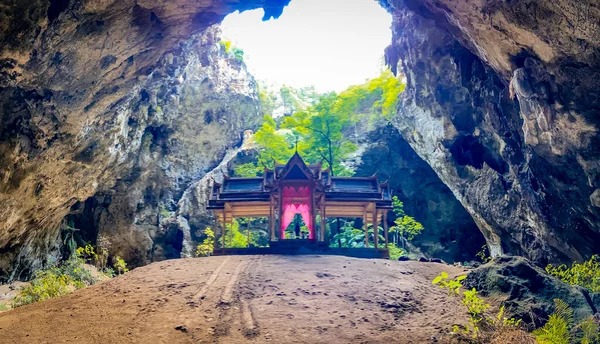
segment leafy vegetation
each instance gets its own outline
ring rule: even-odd
[[[24,287],[20,292],[13,300],[12,308],[16,308],[28,304],[60,296],[69,293],[74,289],[84,287],[77,283],[67,276],[61,274],[57,274],[52,271],[39,271],[35,273],[34,278],[29,286]]]
[[[550,316],[548,320],[544,326],[532,332],[536,339],[537,343],[542,344],[570,344],[574,343],[589,344],[600,343],[600,331],[599,326],[594,316],[590,316],[575,325],[573,310],[569,307],[567,303],[559,299],[555,299],[555,311]]]
[[[115,256],[115,260],[113,264],[113,266],[117,273],[119,275],[123,274],[129,271],[128,267],[127,269],[127,264],[121,257],[117,256]]]
[[[99,254],[96,253],[94,247],[88,244],[84,247],[77,248],[71,256],[65,261],[35,272],[29,286],[24,287],[13,300],[12,308],[64,295],[76,289],[83,288],[97,283],[103,274],[107,278],[114,277],[115,269],[119,275],[128,271],[126,262],[118,256],[114,257],[113,267],[106,266],[107,262],[108,254],[107,250],[101,249]],[[90,265],[96,266],[99,272],[94,272],[94,267]]]
[[[490,317],[487,312],[491,306],[478,296],[478,292],[474,288],[462,291],[462,282],[467,276],[459,276],[450,280],[448,273],[443,272],[431,282],[448,291],[449,295],[458,296],[462,295],[461,303],[466,307],[469,318],[469,327],[462,329],[457,325],[453,328],[453,333],[459,337],[468,336],[470,340],[461,340],[462,342],[481,343],[509,343],[506,338],[510,338],[513,344],[516,337],[520,339],[517,343],[534,343],[534,337],[537,344],[572,344],[576,343],[587,344],[595,344],[600,343],[600,329],[597,320],[591,315],[579,323],[575,324],[573,311],[564,300],[555,299],[555,312],[551,314],[544,326],[528,334],[525,330],[520,319],[508,318],[504,315],[504,306],[501,307],[496,317]]]
[[[472,340],[463,340],[467,342],[484,343],[494,342],[499,343],[503,342],[498,340],[498,336],[509,334],[514,337],[517,336],[523,339],[523,343],[528,343],[532,342],[531,338],[521,327],[521,321],[513,318],[508,318],[504,316],[504,307],[501,307],[496,317],[492,317],[487,314],[490,305],[480,298],[476,289],[462,290],[463,286],[462,281],[467,278],[464,274],[451,280],[446,272],[442,272],[439,276],[435,277],[431,284],[437,285],[441,288],[447,290],[450,296],[462,296],[461,303],[466,307],[466,311],[469,317],[469,325],[464,329],[457,325],[453,327],[452,334],[461,337],[470,337]]]
[[[278,123],[268,113],[265,117],[263,124],[254,136],[255,143],[260,147],[258,161],[238,166],[235,171],[236,176],[259,176],[265,167],[271,168],[274,162],[285,163],[297,149],[307,163],[323,162],[325,168],[331,167],[335,176],[350,176],[354,172],[343,163],[357,150],[356,138],[349,134],[353,125],[374,119],[389,119],[395,111],[398,97],[404,88],[400,81],[387,70],[377,78],[373,79],[362,85],[353,86],[338,94],[331,92],[317,97],[314,88],[309,88],[292,91],[290,87],[284,86],[279,90],[285,108],[293,109],[292,113],[283,117]],[[276,97],[261,90],[260,97],[265,111],[273,111]],[[302,108],[301,99],[305,99],[312,104]]]
[[[244,58],[244,51],[241,49],[233,46],[231,41],[225,41],[221,40],[218,44],[222,47],[220,48],[226,53],[224,54],[232,55],[234,59],[235,59],[239,62],[243,62]]]
[[[559,344],[567,344],[571,343],[571,334],[570,329],[574,323],[573,316],[573,310],[563,301],[559,299],[554,300],[556,308],[555,313],[551,314],[546,324],[541,328],[534,331],[533,334],[535,336],[538,343]]]
[[[492,259],[489,252],[489,249],[486,243],[481,248],[481,249],[476,255],[484,264],[490,262]]]
[[[546,267],[546,270],[549,274],[558,278],[564,282],[573,285],[577,285],[596,293],[600,292],[600,257],[597,255],[593,255],[589,260],[582,263],[573,263],[571,267],[568,267],[564,264],[559,266],[555,266],[551,264]]]
[[[65,227],[63,230],[64,236],[64,240],[63,242],[65,246],[68,250],[70,255],[74,254],[76,250],[77,246],[75,235],[75,233],[79,231],[79,229],[75,228],[74,224],[71,220]]]
[[[52,266],[46,269],[40,270],[35,273],[30,285],[23,288],[13,300],[13,308],[59,296],[66,294],[76,289],[79,289],[97,283],[98,279],[91,270],[85,267],[85,260],[76,254],[61,264]]]
[[[198,245],[196,251],[196,256],[199,257],[205,257],[210,256],[213,254],[215,242],[215,235],[212,229],[208,228],[204,229],[204,234],[206,237],[201,244]]]
[[[396,246],[400,245],[403,250],[408,252],[407,242],[412,241],[417,236],[422,233],[424,229],[423,225],[412,217],[407,215],[406,214],[403,208],[403,202],[401,202],[397,196],[393,196],[392,201],[393,207],[393,211],[397,218],[394,220],[395,226],[390,227],[389,231],[393,236],[393,242]]]

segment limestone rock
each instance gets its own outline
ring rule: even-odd
[[[505,306],[506,316],[522,319],[524,323],[541,326],[555,310],[554,299],[560,299],[568,303],[573,309],[576,323],[591,315],[595,314],[600,306],[600,299],[597,294],[590,294],[581,287],[569,285],[547,274],[544,270],[531,264],[527,259],[520,257],[502,257],[495,259],[491,262],[471,271],[463,283],[467,288],[474,288],[484,297],[488,297],[500,302]]]
[[[408,83],[393,123],[410,145],[432,168],[471,215],[485,236],[493,255],[510,254],[527,256],[542,266],[549,261],[569,261],[580,260],[600,251],[600,214],[594,193],[600,180],[600,154],[597,116],[600,96],[600,30],[597,24],[600,17],[593,1],[542,0],[509,2],[441,1],[426,0],[392,1],[385,2],[394,16],[393,43],[386,51],[387,61],[394,69],[400,64]]]

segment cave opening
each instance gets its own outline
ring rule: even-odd
[[[77,245],[82,247],[88,244],[96,246],[99,232],[99,225],[102,215],[110,204],[111,202],[111,196],[108,194],[98,194],[88,198],[84,201],[77,202],[71,207],[69,215],[66,216],[65,220],[66,224],[77,229],[74,235]]]
[[[457,164],[461,166],[471,166],[477,169],[483,169],[484,163],[500,174],[505,174],[508,170],[508,165],[500,156],[491,149],[482,144],[479,138],[471,135],[462,135],[456,138],[450,147],[450,151]]]
[[[70,3],[70,0],[50,0],[50,4],[48,8],[47,13],[48,19],[50,23],[54,22],[62,12],[64,12],[68,7]]]

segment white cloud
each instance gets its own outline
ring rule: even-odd
[[[374,0],[292,0],[279,19],[266,22],[261,21],[263,11],[259,10],[230,14],[222,23],[223,36],[245,51],[245,60],[250,70],[258,79],[296,86],[314,85],[320,91],[334,90],[341,91],[350,85],[362,83],[369,78],[379,75],[384,48],[391,42],[391,16]]]

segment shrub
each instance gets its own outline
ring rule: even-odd
[[[198,245],[197,247],[196,254],[197,257],[204,257],[211,256],[213,252],[214,248],[215,238],[214,232],[209,228],[206,228],[204,232],[204,233],[207,237],[204,239],[203,243]]]
[[[30,285],[23,288],[20,292],[13,300],[13,308],[19,307],[28,304],[60,296],[68,293],[74,289],[83,287],[83,283],[73,281],[68,275],[58,274],[56,269],[49,269],[36,272]]]
[[[85,262],[82,258],[76,257],[72,257],[60,265],[49,269],[50,270],[57,275],[63,275],[67,276],[75,283],[81,283],[82,286],[89,286],[94,284],[98,282],[98,278],[95,276],[91,270],[85,267]]]
[[[406,253],[402,250],[401,248],[396,247],[396,245],[392,243],[391,242],[388,246],[389,254],[389,259],[392,260],[397,260]]]
[[[129,271],[128,267],[127,269],[127,264],[121,257],[117,256],[115,256],[115,260],[113,264],[114,269],[116,269],[116,273],[119,275],[123,274]]]
[[[484,244],[481,249],[476,255],[484,264],[490,262],[492,259],[489,253],[489,249],[487,245],[488,244]]]
[[[597,255],[593,255],[589,260],[582,263],[573,263],[569,269],[565,264],[558,266],[554,266],[551,264],[546,267],[546,270],[549,274],[558,278],[564,282],[573,285],[577,285],[596,293],[600,292],[600,257]]]
[[[531,336],[527,335],[524,330],[520,328],[521,321],[513,318],[506,318],[504,315],[504,307],[500,308],[499,312],[495,318],[487,315],[487,312],[490,307],[483,299],[479,297],[476,288],[464,291],[460,291],[463,287],[462,282],[467,276],[463,275],[459,276],[451,280],[446,272],[443,272],[433,280],[432,284],[439,285],[440,288],[448,290],[449,295],[455,296],[462,295],[461,303],[466,307],[469,318],[469,327],[462,328],[455,324],[451,333],[459,337],[461,342],[485,343],[505,343],[506,338],[523,338],[517,342],[513,341],[510,343],[533,343]]]
[[[85,247],[81,247],[77,248],[76,253],[77,257],[84,259],[87,263],[94,264],[98,258],[98,255],[96,254],[93,246],[89,244],[88,243]]]

